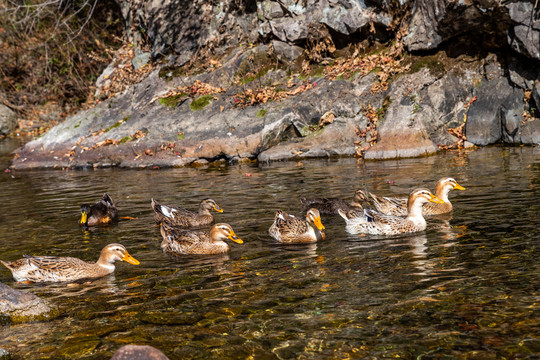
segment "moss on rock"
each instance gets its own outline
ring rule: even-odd
[[[214,96],[211,95],[204,95],[192,101],[190,105],[189,104],[190,109],[196,111],[201,110],[208,105],[209,105]]]

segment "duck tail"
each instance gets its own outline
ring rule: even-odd
[[[287,216],[287,212],[286,214],[285,212],[281,210],[277,210],[275,216],[274,220],[277,220],[279,218],[283,219],[284,221]]]
[[[12,264],[11,266],[11,262],[0,260],[0,264],[1,263],[7,268],[11,270],[12,268],[13,270]]]
[[[338,209],[338,212],[341,217],[346,221],[348,221],[349,220],[347,212],[342,209]]]
[[[154,211],[159,214],[163,215],[161,208],[161,206],[158,201],[152,198],[151,201],[151,205]]]
[[[105,193],[102,198],[102,201],[109,205],[110,206],[114,206],[114,203],[112,199],[108,193]]]

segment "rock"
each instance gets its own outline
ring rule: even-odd
[[[284,42],[293,42],[305,39],[307,37],[308,31],[307,21],[305,16],[302,15],[297,18],[293,18],[287,17],[277,19],[270,21],[270,25],[273,33],[278,39]]]
[[[507,78],[502,77],[492,81],[484,80],[475,88],[474,93],[477,99],[469,108],[465,132],[468,141],[474,144],[483,146],[505,140],[510,143],[514,143],[513,138],[517,130],[523,108],[524,91],[511,86]],[[506,131],[503,139],[503,137],[503,126]]]
[[[6,135],[14,131],[17,125],[17,116],[15,112],[8,107],[0,103],[0,135]]]
[[[284,12],[281,6],[278,2],[274,1],[261,1],[263,2],[258,2],[257,5],[258,9],[263,17],[269,20],[274,19],[280,18],[284,16]]]
[[[508,11],[509,16],[513,23],[513,27],[511,31],[508,31],[508,42],[514,50],[530,58],[540,59],[540,21],[537,16],[531,15],[536,13],[535,4],[528,2],[514,2],[504,4],[504,6]]]
[[[96,88],[95,95],[93,95],[97,98],[100,98],[101,94],[101,89],[102,89],[110,84],[110,80],[109,77],[115,72],[116,68],[115,64],[114,63],[110,63],[103,71],[96,81]]]
[[[13,289],[2,283],[0,283],[0,314],[3,316],[8,317],[11,322],[16,323],[39,320],[49,319],[52,315],[52,311],[47,302],[32,294]]]
[[[434,79],[426,68],[423,71],[407,76],[402,77],[392,84],[391,92],[394,93],[410,94],[392,102],[387,110],[384,122],[378,129],[378,135],[380,139],[377,143],[366,151],[364,159],[387,159],[409,157],[414,157],[433,154],[439,150],[428,134],[423,119],[420,115],[423,102],[418,93],[410,93],[408,89],[421,89],[433,83]]]
[[[435,49],[444,39],[442,35],[438,32],[438,25],[447,15],[447,5],[445,0],[437,0],[433,1],[427,0],[419,0],[414,3],[414,7],[412,13],[407,36],[405,36],[404,41],[405,46],[411,51]]]
[[[414,3],[408,33],[404,40],[404,44],[410,51],[433,50],[440,46],[443,42],[452,41],[454,47],[467,46],[471,48],[476,42],[486,38],[481,36],[483,34],[496,44],[501,39],[505,40],[509,23],[507,11],[500,4],[497,0],[488,0],[477,2],[442,0],[416,0]],[[469,34],[475,34],[474,38]]]
[[[272,43],[275,53],[280,56],[281,59],[285,59],[289,61],[293,61],[299,57],[303,54],[303,49],[298,46],[290,45],[281,41],[274,40]]]
[[[111,360],[168,360],[168,357],[164,355],[161,351],[151,346],[145,345],[126,345],[117,350],[114,354]]]
[[[151,58],[151,54],[146,52],[144,52],[137,54],[132,60],[132,64],[134,68],[134,70],[138,70],[139,69],[150,62]]]
[[[528,144],[540,145],[540,119],[535,119],[531,121],[526,121],[522,126],[521,123],[516,135],[513,137],[513,143],[518,144]]]

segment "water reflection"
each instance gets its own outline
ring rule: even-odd
[[[72,286],[63,284],[15,285],[8,270],[0,269],[0,281],[47,299],[59,307],[61,316],[45,323],[2,326],[0,344],[17,358],[108,358],[120,346],[127,343],[150,344],[163,350],[171,359],[192,358],[304,358],[317,359],[340,358],[488,358],[489,353],[501,358],[534,358],[537,349],[533,339],[538,332],[534,314],[538,293],[538,223],[540,184],[539,148],[491,148],[468,152],[448,153],[427,158],[361,163],[348,159],[229,166],[217,169],[176,169],[145,171],[111,169],[80,171],[43,171],[0,174],[0,183],[5,195],[0,212],[0,258],[17,259],[23,254],[71,256],[94,262],[103,246],[112,242],[122,243],[142,265],[118,264],[114,275]],[[426,232],[398,237],[354,236],[345,233],[343,219],[336,215],[322,218],[328,239],[314,244],[292,246],[275,243],[267,233],[278,208],[297,215],[301,208],[299,198],[321,196],[350,199],[356,189],[363,188],[386,195],[403,195],[419,185],[432,189],[437,179],[451,175],[468,189],[450,194],[455,209],[452,215],[429,219]],[[196,208],[203,197],[214,197],[225,212],[214,215],[217,221],[230,223],[245,242],[222,256],[172,256],[162,252],[160,231],[154,224],[149,199],[153,197],[184,208]],[[117,201],[121,216],[134,216],[134,220],[121,220],[112,225],[83,231],[77,224],[80,204],[100,197],[107,191]]]

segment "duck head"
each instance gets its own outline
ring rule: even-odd
[[[243,244],[243,240],[237,236],[230,225],[223,223],[218,223],[212,227],[210,232],[210,236],[212,240],[217,241],[229,239],[239,244]]]
[[[324,225],[322,224],[319,210],[314,208],[312,208],[307,211],[306,216],[306,220],[311,223],[315,225],[319,231],[321,231],[325,229]]]

